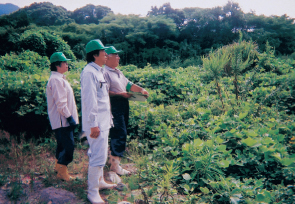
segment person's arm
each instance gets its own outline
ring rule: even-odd
[[[109,91],[110,98],[111,97],[116,97],[120,96],[119,97],[129,98],[133,95],[126,92],[117,92]]]
[[[110,91],[109,89],[109,96],[112,97],[120,97],[129,98],[133,95],[126,93],[128,92],[118,92]],[[111,84],[111,80],[108,72],[105,72],[104,75],[104,77],[108,85],[108,86],[110,90]]]
[[[67,105],[67,90],[62,79],[52,79],[51,84],[52,92],[55,103],[57,107],[57,111],[63,116],[67,119],[67,121],[72,128],[76,127],[76,122],[72,116]]]
[[[100,135],[100,130],[98,126],[98,121],[97,116],[98,118],[98,112],[97,95],[96,86],[93,74],[89,72],[85,73],[84,72],[81,82],[81,93],[83,105],[85,106],[85,112],[83,112],[84,116],[83,117],[87,118],[87,122],[89,123],[91,130],[90,137],[92,138],[96,138]]]
[[[139,92],[145,95],[147,95],[148,98],[149,94],[149,93],[143,88],[135,84],[133,84],[130,89],[130,91],[135,92]]]
[[[51,84],[52,94],[55,101],[55,103],[57,107],[57,111],[63,116],[67,118],[68,118],[72,115],[71,114],[67,105],[67,91],[65,85],[64,87],[64,83],[61,78],[60,80],[56,78],[51,80]]]

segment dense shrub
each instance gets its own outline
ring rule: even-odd
[[[47,57],[43,57],[38,54],[38,53],[31,51],[27,50],[18,54],[15,53],[7,54],[4,56],[0,57],[0,68],[4,70],[14,71],[19,72],[21,72],[29,74],[43,73],[41,72],[45,69],[49,69],[50,62],[49,61]]]
[[[172,69],[168,67],[164,68],[160,67],[161,68],[154,69],[149,65],[143,69],[133,69],[133,67],[127,66],[126,72],[124,67],[121,68],[127,78],[134,83],[139,85],[148,89],[154,90],[151,95],[149,101],[157,105],[162,104],[169,104],[180,101],[195,101],[200,92],[202,86],[200,82],[199,77],[197,73],[201,71],[199,67],[189,67],[185,69],[181,68],[176,69]],[[130,69],[135,71],[129,72]]]
[[[76,58],[75,56],[71,50],[70,46],[60,37],[52,32],[47,31],[43,30],[28,30],[23,33],[20,37],[19,42],[16,43],[19,44],[19,49],[20,51],[25,50],[29,50],[37,52],[39,55],[44,56],[50,57],[53,53],[59,51],[59,52],[63,52],[68,58],[75,60]]]

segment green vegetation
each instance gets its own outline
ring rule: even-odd
[[[141,102],[131,102],[131,111],[129,131],[129,155],[138,167],[138,175],[124,178],[131,192],[137,189],[142,191],[142,199],[151,200],[156,203],[171,202],[176,199],[180,202],[211,202],[226,203],[233,202],[256,203],[260,202],[271,203],[278,202],[287,203],[293,201],[295,172],[294,98],[295,86],[294,59],[275,58],[274,51],[267,43],[265,52],[259,53],[256,45],[252,42],[240,41],[211,52],[207,57],[203,57],[203,66],[182,68],[156,67],[149,65],[140,70],[134,65],[124,66],[120,68],[130,80],[146,88],[151,93],[147,103]],[[26,131],[25,138],[50,136],[50,129],[46,111],[46,103],[44,90],[49,74],[47,58],[31,51],[24,51],[16,61],[14,53],[1,57],[1,108],[1,129],[8,130],[20,139],[21,133]],[[71,63],[72,71],[66,75],[74,89],[80,113],[80,93],[79,74],[85,61]],[[17,192],[21,193],[20,184],[16,173],[14,185],[10,195],[12,199],[17,199]],[[2,138],[3,144],[11,143],[8,139]],[[123,196],[118,194],[116,198],[111,196],[115,200]],[[9,151],[9,145],[2,150]],[[76,185],[86,186],[80,182]],[[53,181],[47,181],[49,186]],[[80,196],[85,199],[85,195]]]
[[[114,15],[110,8],[102,6],[87,5],[72,12],[48,2],[34,3],[9,15],[0,16],[0,55],[23,49],[46,49],[42,36],[46,40],[46,32],[61,38],[65,41],[78,59],[85,59],[85,45],[89,40],[99,38],[106,45],[113,45],[118,49],[125,51],[121,56],[122,65],[133,64],[141,68],[145,67],[148,63],[154,66],[169,66],[173,68],[202,65],[201,57],[211,51],[232,43],[239,41],[239,32],[243,33],[243,40],[256,42],[260,52],[266,51],[266,42],[275,49],[275,56],[293,55],[295,48],[295,21],[287,16],[258,16],[253,13],[244,13],[237,3],[229,1],[225,6],[208,9],[196,8],[173,9],[168,2],[160,7],[152,7],[145,18],[137,15]],[[34,44],[28,45],[20,42],[25,37],[30,39],[34,38],[38,45]],[[40,55],[49,57],[54,50],[50,49]],[[58,50],[58,47],[53,47]]]
[[[150,94],[147,102],[130,102],[130,124],[128,128],[128,157],[135,162],[138,174],[122,178],[128,188],[121,192],[109,190],[103,193],[111,204],[124,198],[133,202],[139,199],[158,203],[294,203],[295,159],[295,128],[294,113],[295,89],[294,24],[286,16],[278,17],[267,17],[251,14],[243,15],[237,4],[229,2],[226,6],[209,9],[191,8],[182,10],[173,10],[168,3],[159,8],[152,8],[147,17],[115,15],[107,9],[100,8],[107,14],[99,19],[99,23],[85,24],[72,23],[60,25],[53,24],[49,27],[39,27],[30,23],[25,27],[17,27],[17,21],[0,29],[2,47],[0,61],[0,129],[8,131],[10,135],[0,134],[1,163],[15,167],[8,170],[1,166],[0,170],[0,184],[4,185],[8,180],[12,182],[9,198],[16,201],[23,193],[20,178],[21,174],[31,174],[33,170],[47,175],[44,182],[47,186],[56,186],[72,191],[86,202],[86,170],[87,166],[86,147],[77,142],[76,161],[72,164],[76,172],[84,172],[80,180],[67,184],[61,183],[54,178],[51,164],[46,164],[37,153],[49,154],[53,161],[55,144],[52,139],[46,108],[45,87],[50,74],[48,57],[52,51],[64,51],[67,57],[72,59],[67,77],[73,88],[81,117],[79,76],[86,62],[81,60],[85,55],[84,48],[89,39],[100,38],[106,45],[111,44],[124,51],[121,56],[123,64],[120,68],[128,79],[148,90]],[[30,161],[34,161],[31,170],[26,166]],[[80,125],[76,132],[76,137],[81,129]],[[246,32],[253,25],[253,31]],[[93,7],[88,6],[84,13]],[[36,151],[25,158],[32,150]]]

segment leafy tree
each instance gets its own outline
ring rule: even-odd
[[[31,22],[31,21],[28,15],[25,11],[21,10],[17,12],[10,15],[4,15],[0,17],[0,25],[4,27],[11,27],[16,28],[28,26]]]
[[[207,71],[208,77],[213,78],[214,82],[216,86],[217,91],[221,101],[223,110],[224,110],[224,104],[221,92],[220,81],[220,79],[222,76],[225,65],[227,64],[229,60],[229,55],[228,57],[227,53],[221,52],[216,52],[216,53],[211,51],[209,54],[210,55],[206,58],[204,57],[202,58],[203,64],[204,69]]]
[[[172,19],[167,18],[164,16],[155,16],[143,18],[136,15],[116,15],[110,14],[101,20],[99,26],[97,33],[106,45],[115,45],[119,49],[123,49],[124,53],[122,53],[122,62],[123,64],[127,63],[136,64],[142,67],[148,63],[157,64],[166,60],[171,60],[167,56],[171,55],[171,48],[177,46],[178,43],[174,41],[177,37],[178,33],[176,26]],[[164,54],[158,54],[160,53],[166,53]]]
[[[168,2],[160,7],[152,7],[147,16],[143,18],[136,15],[115,15],[108,7],[89,5],[71,12],[61,7],[57,7],[50,3],[35,3],[9,15],[0,17],[0,40],[1,46],[0,55],[14,51],[20,51],[18,42],[22,41],[22,46],[26,49],[32,49],[41,54],[47,55],[56,49],[52,48],[49,52],[47,43],[53,39],[47,41],[43,34],[41,36],[33,31],[34,35],[24,37],[24,32],[28,30],[37,30],[41,26],[49,26],[41,28],[52,34],[52,30],[64,40],[70,46],[76,57],[82,59],[85,55],[85,45],[90,39],[100,38],[107,45],[113,45],[120,49],[125,49],[121,56],[121,64],[133,64],[143,67],[148,63],[156,65],[169,65],[174,67],[186,62],[185,64],[199,64],[201,56],[221,47],[238,41],[239,30],[243,32],[243,39],[257,43],[260,51],[265,51],[266,40],[270,46],[275,48],[275,54],[290,55],[295,51],[295,30],[293,20],[286,16],[274,17],[257,16],[252,13],[245,15],[237,3],[229,1],[225,6],[208,9],[197,8],[173,9]],[[35,47],[30,47],[30,38],[34,39]],[[59,46],[57,44],[48,47]],[[45,42],[47,47],[43,48]]]
[[[34,31],[36,30],[28,30],[23,33],[20,37],[19,43],[18,41],[20,51],[23,50],[29,50],[37,52],[38,54],[42,56],[46,56],[50,57],[54,52],[59,51],[63,52],[68,58],[75,60],[76,58],[72,51],[71,50],[70,46],[60,37],[55,34],[55,33],[44,30]]]
[[[43,56],[47,53],[45,51],[47,47],[45,42],[44,37],[40,32],[28,31],[26,31],[21,35],[19,44],[22,49],[26,50],[30,50],[36,52],[41,55]]]
[[[18,13],[26,12],[28,16],[31,21],[32,22],[40,26],[59,25],[66,23],[74,22],[73,21],[73,20],[69,18],[70,14],[70,12],[66,10],[66,9],[60,6],[56,6],[49,2],[45,2],[41,3],[34,3],[27,7],[24,7],[11,15],[17,17],[21,14]]]
[[[240,43],[237,44],[233,44],[231,48],[232,52],[230,54],[230,65],[232,73],[234,78],[233,82],[235,87],[235,93],[237,102],[239,99],[239,91],[238,78],[241,73],[247,68],[249,67],[252,62],[253,64],[253,56],[252,58],[251,54],[253,55],[254,50],[248,49],[245,46],[246,43],[244,41],[243,45],[241,41]],[[248,45],[248,48],[252,48],[254,47],[252,43],[251,42],[249,47]],[[246,60],[245,57],[244,57],[246,54]]]
[[[225,18],[226,14],[225,10],[221,7],[216,7],[211,9],[191,8],[185,8],[184,11],[186,17],[184,26],[182,27],[179,38],[179,41],[187,41],[187,43],[192,44],[196,47],[200,47],[202,51],[202,54],[208,53],[211,49],[211,48],[215,49],[220,47],[223,45],[228,44],[232,42],[237,38],[238,34],[232,31],[234,26],[230,24],[229,19],[231,18]]]
[[[223,16],[225,21],[229,23],[230,27],[231,27],[233,32],[237,32],[239,30],[243,29],[245,26],[245,21],[244,14],[239,5],[240,4],[230,1],[228,1],[228,2],[223,8],[225,15]]]
[[[170,4],[171,3],[166,3],[161,6],[162,7],[157,8],[157,6],[154,7],[154,6],[151,7],[151,11],[148,12],[147,16],[156,16],[163,15],[174,20],[174,22],[177,26],[179,28],[183,25],[185,18],[184,12],[181,10],[177,9],[173,9]]]
[[[253,40],[257,42],[261,51],[265,51],[266,49],[265,45],[268,40],[269,45],[275,48],[277,54],[288,55],[293,53],[295,49],[295,27],[294,20],[285,15],[281,16],[274,16],[268,17],[262,16],[257,16],[253,14],[246,15],[247,23],[247,27],[252,31],[247,33]]]
[[[96,6],[91,4],[87,4],[87,5],[81,8],[77,9],[72,13],[71,18],[73,18],[77,24],[88,24],[93,23],[98,24],[101,19],[109,13],[113,13],[110,8],[103,6]]]

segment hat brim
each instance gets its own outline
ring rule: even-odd
[[[116,51],[108,54],[115,54],[122,53],[124,51],[120,50],[118,51]]]

